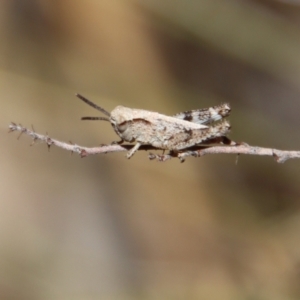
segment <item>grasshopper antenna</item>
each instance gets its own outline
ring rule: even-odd
[[[92,102],[83,96],[79,94],[76,94],[76,96],[87,104],[96,109],[100,111],[107,116],[110,117],[110,113],[106,111],[106,110]],[[81,120],[99,120],[110,121],[109,118],[103,117],[82,117]]]

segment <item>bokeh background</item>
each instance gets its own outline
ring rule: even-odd
[[[64,141],[71,141],[87,147],[118,140],[113,130],[107,122],[82,122],[79,117],[100,114],[76,98],[74,93],[79,92],[110,111],[117,105],[147,109],[171,115],[181,111],[230,102],[232,109],[230,120],[232,126],[231,139],[255,145],[290,150],[300,150],[299,128],[300,124],[300,1],[250,0],[189,0],[85,0],[1,0],[0,5],[0,142],[0,298],[29,300],[88,299],[300,299],[300,161],[294,160],[279,165],[270,157],[241,156],[237,165],[235,155],[216,155],[188,159],[183,165],[174,159],[165,163],[149,161],[145,151],[138,152],[129,162],[121,152],[82,158],[57,148],[48,151],[46,145],[40,144],[30,147],[32,141],[25,134],[17,141],[17,133],[7,134],[9,122],[13,121]]]

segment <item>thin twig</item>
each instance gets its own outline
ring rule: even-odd
[[[192,147],[187,150],[180,152],[171,151],[167,154],[158,155],[150,153],[149,156],[150,159],[156,159],[160,161],[165,161],[177,156],[182,162],[186,159],[185,158],[190,156],[199,157],[209,154],[244,154],[249,155],[272,156],[278,163],[282,163],[289,159],[296,158],[300,158],[300,151],[292,151],[282,150],[252,146],[245,144],[239,144],[241,145],[229,146],[215,146],[201,145]],[[38,141],[46,143],[49,149],[53,145],[62,148],[62,149],[76,153],[83,157],[90,155],[105,153],[127,151],[134,146],[126,144],[122,145],[115,143],[107,145],[102,145],[98,147],[92,147],[92,148],[80,146],[76,144],[62,142],[48,136],[48,134],[44,135],[37,133],[33,130],[28,129],[19,124],[11,123],[9,126],[9,132],[16,131],[20,132],[19,138],[24,133],[30,136],[33,140],[32,145]],[[150,145],[142,145],[138,150],[160,150]]]
[[[90,155],[113,152],[127,151],[133,147],[133,145],[121,145],[114,143],[107,145],[101,145],[97,147],[84,147],[76,144],[63,142],[52,138],[47,134],[45,135],[37,133],[33,130],[28,129],[20,124],[17,124],[12,122],[9,126],[9,132],[17,131],[21,132],[19,133],[18,140],[22,134],[26,134],[30,136],[33,140],[32,145],[33,145],[38,141],[48,144],[47,145],[49,149],[53,145],[68,151],[79,154],[82,158],[83,157]],[[156,148],[146,145],[144,145],[141,150],[155,149]]]

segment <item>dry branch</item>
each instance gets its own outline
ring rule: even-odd
[[[300,151],[292,151],[282,150],[252,146],[245,144],[239,144],[241,145],[229,146],[215,146],[201,145],[192,147],[187,150],[180,152],[171,151],[167,154],[158,155],[150,153],[149,156],[150,159],[156,159],[160,161],[165,161],[177,156],[182,162],[189,156],[200,157],[209,154],[237,154],[235,155],[244,154],[249,155],[272,156],[278,163],[282,163],[289,159],[296,158],[300,158]],[[84,147],[76,144],[63,142],[57,140],[50,137],[48,134],[44,135],[36,133],[34,129],[30,130],[19,124],[11,123],[9,126],[9,132],[16,131],[20,132],[19,138],[24,133],[30,136],[33,140],[32,145],[38,141],[41,142],[46,143],[49,149],[53,145],[68,151],[76,153],[83,157],[90,155],[105,153],[127,151],[131,149],[134,145],[126,144],[122,145],[115,143],[107,145],[101,145],[97,147]],[[160,150],[149,145],[142,145],[138,150]]]

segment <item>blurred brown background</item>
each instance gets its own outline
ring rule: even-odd
[[[246,1],[196,0],[122,0],[93,1],[65,0],[1,0],[0,5],[1,187],[0,210],[0,299],[226,299],[300,299],[300,160],[289,161],[281,165],[269,157],[240,156],[237,166],[233,155],[220,155],[189,159],[182,165],[175,159],[165,163],[149,161],[146,152],[140,151],[129,161],[120,153],[92,156],[83,159],[57,148],[48,152],[45,144],[29,147],[31,140],[24,135],[18,142],[17,133],[7,134],[8,123],[15,121],[58,139],[92,147],[118,139],[107,122],[81,122],[80,116],[99,114],[73,96],[79,92],[110,111],[117,105],[147,109],[171,115],[184,110],[206,107],[223,102],[231,103],[232,139],[255,145],[300,151],[300,92],[300,1],[250,0]]]

